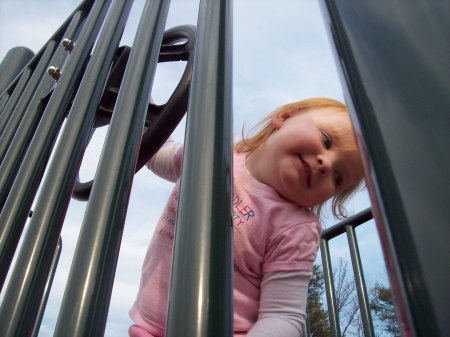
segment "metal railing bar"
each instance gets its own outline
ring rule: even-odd
[[[11,125],[13,121],[9,122],[7,128],[11,128],[7,135],[3,133],[0,144],[0,157],[3,161],[0,167],[2,174],[0,178],[0,211],[3,207],[6,199],[15,178],[18,173],[18,170],[38,126],[50,94],[55,84],[54,80],[44,73],[48,67],[50,54],[56,49],[54,55],[49,62],[61,67],[67,54],[64,50],[57,48],[56,41],[50,40],[41,58],[32,60],[39,64],[35,67],[31,65],[30,68],[35,70],[22,96],[20,101],[14,109],[15,118],[18,125]],[[75,35],[75,31],[80,24],[81,13],[76,13],[73,18],[66,32],[70,38]]]
[[[22,225],[13,225],[8,216],[13,209],[14,204],[10,206],[4,206],[8,196],[11,196],[12,192],[11,186],[13,185],[15,176],[19,165],[18,153],[21,144],[18,142],[13,142],[12,145],[0,165],[0,222],[0,290],[2,289],[6,276],[21,235],[27,216],[29,209],[23,217]],[[23,139],[27,137],[29,134],[20,132],[16,134]],[[20,211],[21,204],[17,203],[15,208]],[[54,47],[49,45],[49,54]],[[0,146],[4,141],[2,136]],[[5,146],[5,152],[7,149]]]
[[[128,202],[134,175],[134,169],[146,115],[149,95],[155,73],[170,1],[156,1],[148,0],[145,5],[138,28],[106,138],[85,214],[75,255],[64,296],[54,335],[59,336],[103,336],[107,316]]]
[[[450,1],[433,1],[391,2],[388,7],[370,0],[354,2],[327,0],[322,2],[330,40],[334,42],[336,61],[341,77],[344,91],[350,106],[364,166],[370,168],[367,184],[376,213],[377,227],[388,271],[390,284],[402,332],[405,336],[446,336],[450,330],[448,303],[450,302],[450,269],[439,262],[450,260],[449,240],[450,236],[449,177],[450,158],[447,154],[450,143],[448,135],[450,102],[448,91],[450,86],[449,37]],[[399,130],[411,136],[398,137]],[[376,59],[378,66],[374,67],[372,59]],[[426,88],[417,84],[427,82]],[[411,80],[405,81],[406,75]]]
[[[67,33],[69,29],[69,25],[73,22],[73,18],[77,15],[76,12],[82,13],[86,13],[90,11],[92,7],[94,0],[83,0],[80,4],[68,17],[53,35],[49,39],[48,41],[60,41],[64,37],[68,37]],[[45,44],[34,56],[26,66],[34,70],[36,62],[40,60],[48,44]],[[22,69],[17,75],[11,82],[8,87],[4,90],[0,92],[1,97],[7,92],[12,91],[13,87],[17,82],[23,71]]]
[[[335,225],[329,228],[323,229],[321,236],[322,239],[329,240],[342,234],[346,233],[346,226],[349,225],[356,227],[372,219],[373,219],[371,208],[368,208],[354,215],[349,217]]]
[[[232,2],[225,0],[218,1],[202,0],[199,7],[196,47],[188,112],[179,203],[175,233],[173,262],[169,295],[169,308],[166,329],[166,337],[184,336],[201,337],[233,336],[232,241],[233,229],[231,217],[232,183],[232,37]]]
[[[0,161],[2,164],[2,169],[3,177],[0,181],[0,189],[5,189],[7,182],[14,180],[14,174],[17,170],[17,165],[20,165],[20,154],[25,152],[29,142],[39,121],[40,115],[37,111],[39,110],[39,100],[41,93],[47,91],[46,88],[49,84],[50,80],[45,83],[45,76],[45,71],[56,49],[56,43],[50,40],[44,53],[32,75],[18,104],[10,113],[6,112],[3,124],[4,124],[0,140]],[[5,195],[0,200],[0,209],[5,199]],[[19,133],[19,125],[23,119]],[[26,68],[26,73],[30,70]],[[30,100],[33,100],[31,105]]]
[[[35,55],[30,49],[23,47],[14,47],[9,50],[2,60],[0,60],[0,97],[6,89],[11,86],[11,82],[15,82],[16,79]]]
[[[8,101],[5,107],[0,116],[0,140],[5,128],[8,123],[15,108],[19,101],[31,75],[31,69],[25,68],[23,72]],[[0,156],[0,163],[2,160],[4,156]],[[14,132],[17,127],[18,123],[14,127]],[[20,113],[20,120],[22,116]]]
[[[6,105],[7,105],[8,99],[9,101],[10,95],[7,93],[6,93],[2,95],[0,99],[0,118],[3,113]]]
[[[355,232],[355,227],[352,223],[348,225],[346,225],[346,229],[348,242],[351,258],[357,293],[361,318],[365,337],[375,337],[374,328],[369,306],[369,298],[367,292],[361,260],[358,246],[357,239]]]
[[[38,311],[38,300],[44,289],[47,277],[51,266],[44,261],[50,261],[56,247],[61,230],[75,180],[84,151],[98,104],[100,100],[110,67],[131,7],[132,1],[125,2],[117,1],[110,11],[103,27],[79,88],[57,147],[54,152],[53,160],[49,168],[33,213],[28,230],[24,239],[24,243],[17,260],[12,276],[16,281],[8,286],[2,306],[2,317],[11,321],[26,323],[16,327],[18,335],[28,335],[34,318]]]
[[[58,264],[62,249],[62,240],[60,236],[53,258],[51,265],[49,274],[45,285],[44,294],[40,303],[38,311],[36,320],[32,331],[30,335],[32,337],[37,337],[44,314],[46,306],[49,296]]]
[[[37,54],[33,56],[26,66],[24,66],[22,70],[18,72],[17,76],[13,79],[7,88],[2,92],[0,91],[2,97],[8,93],[13,92],[17,83],[22,76],[22,73],[26,71],[26,69],[35,69],[37,65],[41,60],[47,48],[50,41],[54,42],[59,41],[64,37],[69,38],[73,36],[73,29],[74,25],[75,18],[83,13],[83,7],[85,12],[90,11],[90,6],[88,3],[93,1],[87,0],[78,6],[78,7],[67,19],[53,35]],[[23,96],[20,101],[21,104],[25,104],[27,106],[31,97],[30,95],[27,100]],[[31,96],[35,92],[35,87],[29,88],[28,86],[28,90]],[[51,61],[53,65],[61,63],[62,64],[58,58],[54,58],[56,59]],[[24,57],[25,51],[19,56]],[[2,66],[4,61],[8,62],[5,58],[0,66]],[[40,77],[36,78],[39,82]],[[32,53],[31,49],[28,53]],[[36,82],[35,86],[39,83]]]
[[[310,321],[307,316],[306,320],[304,334],[307,336],[305,337],[309,337],[313,336],[311,334],[311,326]],[[308,307],[306,310],[307,314],[308,312]]]
[[[0,260],[2,265],[0,269],[1,285],[4,281],[4,275],[9,266],[34,198],[51,152],[64,117],[74,89],[89,53],[95,40],[95,36],[102,23],[101,19],[106,13],[107,9],[100,4],[95,11],[95,3],[82,29],[77,44],[79,48],[74,48],[70,56],[58,83],[54,89],[38,127],[23,160],[27,164],[21,166],[10,190],[3,185],[0,193],[7,196],[5,204],[0,215],[0,225],[2,232],[0,244]]]
[[[334,287],[334,280],[332,267],[331,262],[328,241],[329,240],[321,238],[320,243],[320,249],[322,262],[323,274],[324,281],[326,293],[328,313],[329,313],[330,327],[331,337],[341,337],[339,318],[335,288]]]
[[[333,272],[330,256],[328,241],[340,235],[346,233],[347,235],[352,261],[356,286],[364,332],[366,337],[375,337],[372,322],[368,305],[368,299],[357,242],[356,236],[354,231],[356,227],[372,219],[373,218],[371,208],[368,208],[360,212],[323,231],[321,235],[320,251],[321,251],[324,278],[330,324],[330,329],[333,337],[340,337],[341,333],[339,323],[339,313],[337,307],[337,300],[334,287]]]

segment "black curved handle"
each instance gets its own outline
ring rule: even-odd
[[[158,61],[159,62],[187,61],[184,71],[176,88],[166,103],[162,105],[158,105],[150,103],[148,107],[145,125],[147,129],[143,135],[135,171],[139,171],[151,158],[169,137],[180,122],[187,110],[190,84],[192,76],[192,68],[195,45],[195,27],[190,25],[184,25],[175,27],[165,32]],[[103,96],[98,107],[91,132],[90,139],[97,128],[109,124],[131,49],[126,45],[117,50]],[[72,195],[76,200],[87,201],[94,181],[80,182],[78,175]]]

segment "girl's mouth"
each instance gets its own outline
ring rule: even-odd
[[[299,156],[300,159],[303,165],[303,170],[305,174],[305,180],[308,187],[310,187],[311,177],[311,171],[309,166],[308,163],[303,160],[301,156]]]

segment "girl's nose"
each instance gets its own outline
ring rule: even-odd
[[[323,156],[322,155],[318,155],[317,158],[318,166],[318,170],[322,175],[326,175],[329,171],[330,173],[331,166],[329,160]]]

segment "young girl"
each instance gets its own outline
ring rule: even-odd
[[[322,204],[332,197],[332,209],[335,216],[341,217],[345,216],[344,204],[362,182],[363,173],[346,106],[337,101],[325,98],[313,98],[284,105],[270,114],[261,122],[259,131],[252,136],[237,143],[234,152],[234,188],[233,211],[234,233],[234,326],[235,336],[257,336],[296,337],[302,335],[305,327],[308,284],[319,243],[321,228],[317,218]],[[167,142],[149,163],[149,168],[165,179],[177,182],[151,241],[144,262],[139,292],[130,313],[135,325],[130,327],[129,334],[133,337],[164,336],[167,311],[167,303],[174,230],[182,157],[182,147],[174,142]]]

